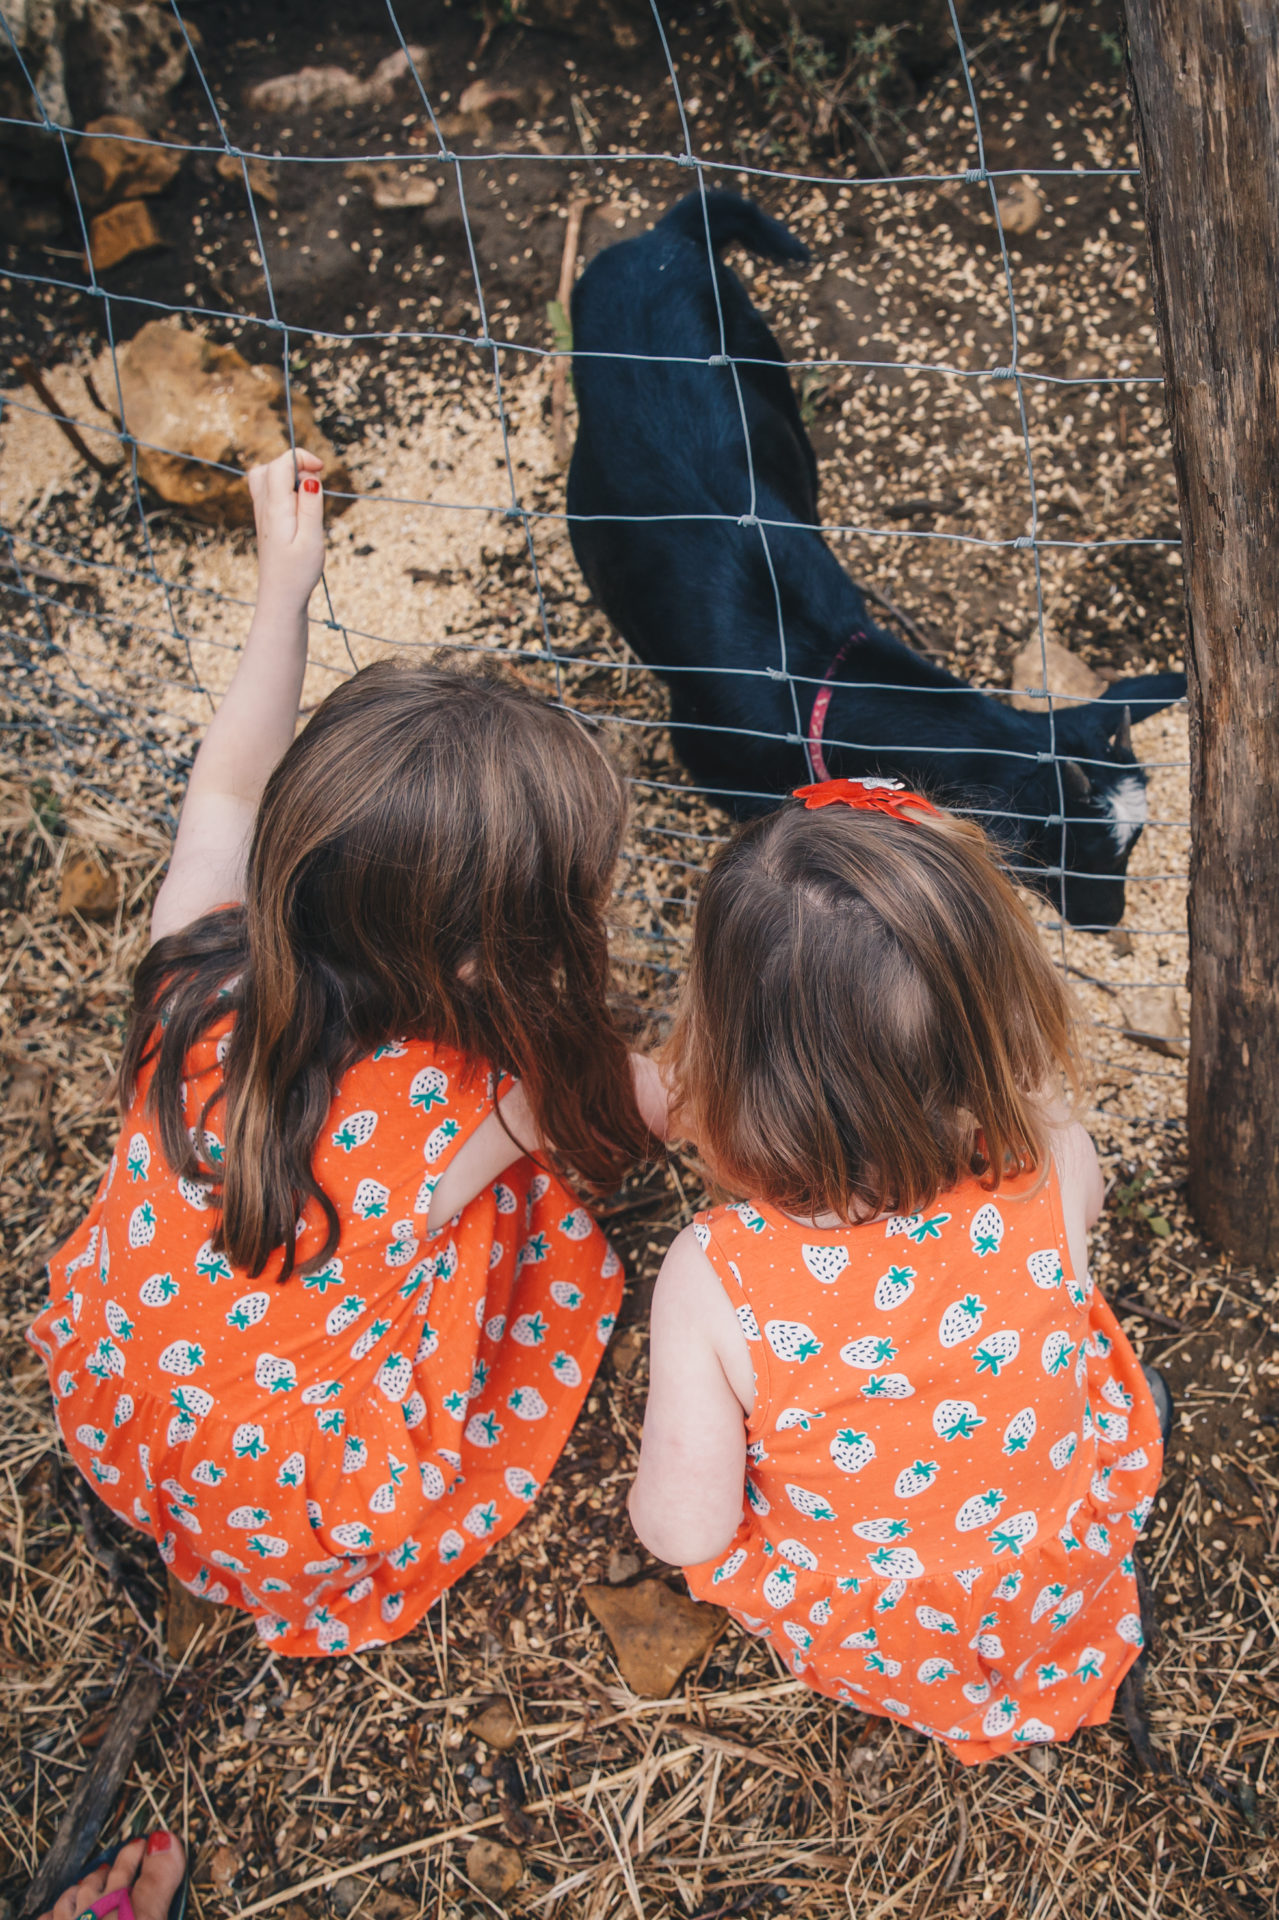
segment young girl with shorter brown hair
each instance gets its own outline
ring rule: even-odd
[[[249,1610],[262,1637],[285,1655],[329,1654],[398,1637],[524,1513],[556,1461],[603,1353],[621,1296],[621,1265],[567,1181],[569,1168],[587,1192],[610,1189],[666,1119],[656,1069],[628,1052],[609,1009],[605,916],[626,815],[622,782],[579,723],[512,684],[425,667],[371,666],[338,687],[293,739],[307,651],[307,604],[324,559],[319,461],[302,452],[250,474],[260,547],[259,598],[242,661],[198,753],[135,993],[120,1075],[121,1138],[86,1222],[50,1263],[50,1303],[30,1333],[47,1362],[61,1431],[75,1462],[114,1511],[154,1537],[171,1572],[198,1595]]]
[[[825,782],[741,831],[713,866],[699,903],[690,972],[668,1053],[678,1113],[729,1203],[703,1212],[670,1248],[653,1297],[650,1393],[630,1513],[641,1539],[659,1557],[683,1565],[694,1596],[723,1603],[749,1631],[774,1638],[792,1671],[820,1692],[936,1736],[967,1764],[1105,1720],[1143,1641],[1133,1548],[1152,1506],[1162,1459],[1161,1421],[1140,1364],[1088,1275],[1086,1234],[1101,1209],[1102,1185],[1093,1144],[1063,1105],[1075,1069],[1066,993],[982,833],[884,780]]]

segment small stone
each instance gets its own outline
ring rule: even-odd
[[[255,198],[271,206],[277,205],[278,196],[275,172],[268,161],[258,156],[245,156],[244,162],[231,154],[222,154],[216,164],[216,172],[221,179],[243,186],[246,168],[250,187]]]
[[[475,1737],[498,1751],[509,1751],[517,1742],[521,1731],[519,1721],[509,1703],[504,1699],[497,1699],[487,1704],[470,1723],[469,1729]]]
[[[487,1838],[478,1837],[468,1850],[466,1861],[466,1876],[480,1892],[492,1899],[499,1899],[512,1892],[519,1884],[523,1871],[522,1857],[517,1850]]]
[[[74,162],[76,185],[83,203],[92,210],[101,208],[112,202],[145,197],[160,193],[173,181],[180,168],[180,154],[163,145],[151,144],[141,123],[124,115],[105,115],[87,123],[87,137],[79,143]]]
[[[641,1561],[635,1553],[619,1547],[614,1547],[610,1554],[607,1571],[607,1580],[611,1586],[623,1585],[640,1572]]]
[[[308,67],[257,84],[247,92],[246,103],[251,111],[278,114],[311,114],[339,109],[389,105],[400,87],[413,84],[413,71],[425,85],[430,73],[427,51],[418,45],[396,51],[382,60],[366,80],[340,67]]]
[[[209,1877],[216,1891],[224,1894],[231,1889],[242,1867],[241,1858],[235,1850],[225,1845],[219,1845],[213,1852],[209,1861]]]
[[[68,854],[62,866],[59,887],[58,912],[65,916],[77,914],[86,919],[108,919],[114,916],[119,898],[119,884],[117,874],[87,851]]]
[[[1147,988],[1131,988],[1120,994],[1119,1003],[1125,1036],[1146,1049],[1171,1058],[1185,1059],[1187,1051],[1187,1035],[1174,988],[1156,986]]]
[[[1131,957],[1135,951],[1135,943],[1131,934],[1123,927],[1115,927],[1107,930],[1104,937],[1117,955],[1124,958]]]
[[[140,199],[124,200],[93,218],[89,230],[90,253],[95,271],[105,271],[133,255],[158,248],[165,244],[158,233],[146,202]]]
[[[362,187],[369,193],[376,208],[385,212],[430,207],[439,197],[441,183],[420,173],[412,172],[393,162],[379,163],[354,163],[345,169],[345,178]]]
[[[356,1876],[346,1875],[334,1882],[329,1890],[329,1899],[334,1912],[340,1916],[345,1916],[351,1913],[359,1903],[365,1891],[364,1883]]]
[[[1005,235],[1011,238],[1022,238],[1034,233],[1044,213],[1044,202],[1035,181],[1027,175],[1009,184],[997,198],[1001,222]]]
[[[1057,712],[1068,711],[1079,701],[1096,699],[1104,693],[1108,683],[1082,658],[1054,641],[1045,641],[1042,652],[1039,638],[1034,638],[1019,650],[1012,664],[1011,677],[1012,694],[1010,704],[1017,709],[1028,712],[1047,713],[1049,704],[1045,695],[1026,691],[1045,685],[1045,666],[1047,688],[1054,697],[1054,707]]]
[[[702,1659],[719,1638],[729,1618],[723,1608],[694,1601],[669,1589],[663,1582],[650,1579],[631,1587],[589,1586],[582,1590],[583,1601],[609,1637],[622,1675],[635,1694],[649,1698],[666,1698],[687,1668]]]

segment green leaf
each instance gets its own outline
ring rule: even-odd
[[[572,351],[573,341],[571,322],[561,302],[556,299],[547,303],[546,311],[548,323],[552,331],[554,348],[559,352]]]
[[[1170,1236],[1172,1230],[1170,1224],[1162,1215],[1152,1214],[1147,1217],[1146,1223],[1150,1231],[1159,1238],[1165,1238]]]

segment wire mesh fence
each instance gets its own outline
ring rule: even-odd
[[[1056,406],[1086,406],[1107,388],[1146,408],[1159,399],[1158,374],[1131,369],[1060,374],[1031,363],[1026,343],[1038,320],[1020,297],[1000,188],[1026,176],[1079,190],[1091,181],[1132,182],[1135,169],[1114,165],[991,166],[977,68],[951,0],[957,102],[966,125],[969,165],[893,172],[760,166],[702,151],[661,7],[651,3],[678,133],[670,151],[586,143],[562,153],[485,144],[460,152],[392,0],[385,11],[386,54],[399,56],[420,139],[379,152],[379,164],[436,183],[460,222],[471,322],[385,319],[371,292],[339,331],[299,309],[297,274],[282,291],[270,177],[305,167],[324,198],[368,152],[252,151],[207,71],[200,41],[173,0],[172,11],[201,99],[205,138],[146,141],[155,150],[212,160],[242,187],[262,290],[257,305],[234,299],[214,272],[182,302],[123,292],[97,269],[75,159],[87,129],[59,120],[24,61],[18,25],[0,5],[0,28],[31,95],[30,115],[1,124],[58,152],[84,256],[55,274],[8,268],[6,282],[88,313],[104,347],[55,391],[37,374],[4,399],[5,420],[56,418],[108,481],[94,512],[112,531],[102,545],[47,528],[39,498],[0,523],[8,729],[24,739],[31,765],[170,823],[201,720],[230,675],[249,610],[249,576],[234,537],[212,544],[238,555],[236,566],[176,538],[144,481],[145,456],[169,450],[131,431],[121,354],[141,323],[165,317],[243,341],[281,373],[288,434],[295,443],[300,372],[322,363],[330,393],[341,393],[355,355],[434,356],[437,414],[464,403],[470,422],[482,421],[485,466],[465,458],[440,488],[402,490],[403,461],[328,488],[333,507],[368,505],[397,524],[427,528],[446,559],[463,553],[461,592],[438,566],[431,589],[449,608],[438,626],[381,619],[372,563],[361,585],[357,550],[331,565],[312,607],[311,705],[337,677],[389,652],[450,650],[461,656],[500,655],[553,698],[605,728],[630,772],[636,808],[620,902],[619,957],[648,971],[676,967],[700,871],[728,830],[730,808],[776,797],[751,776],[752,749],[765,735],[737,728],[741,785],[708,791],[683,775],[660,689],[682,671],[677,659],[641,662],[588,608],[565,548],[570,521],[554,464],[529,465],[521,450],[573,345],[523,338],[490,295],[474,209],[516,167],[540,170],[547,208],[565,212],[556,181],[588,174],[642,181],[656,212],[685,191],[701,195],[709,283],[719,292],[706,193],[719,183],[796,198],[806,190],[905,224],[922,192],[979,199],[989,211],[994,245],[964,264],[984,274],[984,297],[1003,308],[1002,338],[951,357],[823,352],[819,325],[799,328],[805,349],[788,360],[802,399],[860,381],[905,383],[910,393],[1005,394],[1012,415],[993,437],[996,461],[1020,469],[1019,496],[992,531],[897,525],[871,511],[841,512],[811,524],[864,584],[934,566],[1001,566],[1017,637],[1037,643],[1048,749],[1022,755],[1050,766],[1062,873],[1073,803],[1059,725],[1073,701],[1051,684],[1049,599],[1060,569],[1112,551],[1176,550],[1172,533],[1091,528],[1077,538],[1045,511],[1042,467],[1053,459]],[[1042,883],[1035,909],[1060,965],[1080,989],[1110,1072],[1178,1077],[1124,1040],[1136,1023],[1124,995],[1181,990],[1184,971],[1185,761],[1175,717],[1139,734],[1151,805],[1130,873],[1122,943],[1072,929]],[[794,668],[773,552],[794,525],[761,513],[743,383],[759,360],[733,353],[720,309],[718,355],[736,391],[748,487],[731,522],[758,545],[772,588],[776,660],[720,671],[784,686],[790,713],[786,734],[812,765],[813,712],[825,680]],[[945,472],[949,445],[915,446],[907,458]],[[183,448],[187,464],[233,475],[236,469]],[[977,817],[1017,816],[1017,807],[972,805]],[[365,420],[385,435],[396,420]]]

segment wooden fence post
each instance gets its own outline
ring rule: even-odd
[[[1279,1267],[1279,10],[1271,0],[1125,0],[1130,75],[1182,529],[1190,693],[1192,850],[1189,905],[1192,1003],[1189,1102],[1190,1199],[1201,1228],[1240,1262]]]

